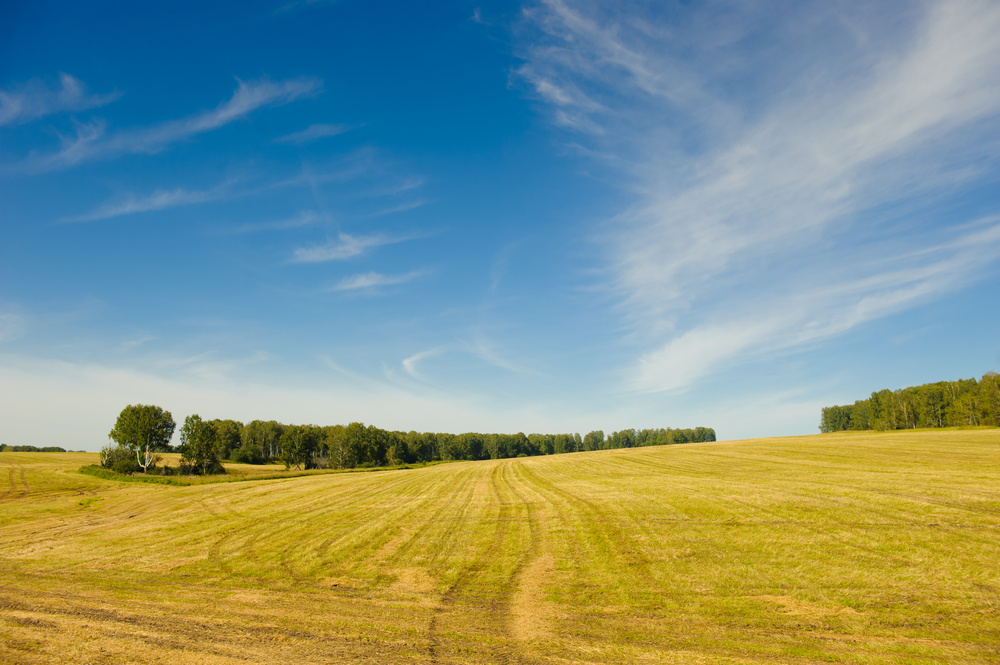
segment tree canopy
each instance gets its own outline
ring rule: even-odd
[[[182,466],[195,473],[206,474],[225,473],[220,461],[223,446],[212,423],[203,421],[199,415],[194,414],[187,416],[181,430],[181,443],[179,447],[181,454]]]
[[[126,406],[119,415],[114,427],[109,434],[109,438],[114,441],[121,447],[128,448],[136,453],[137,461],[144,473],[155,463],[155,452],[160,451],[170,451],[170,442],[176,425],[170,413],[158,406],[137,404]]]

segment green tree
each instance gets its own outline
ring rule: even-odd
[[[241,444],[241,435],[243,427],[241,422],[230,420],[213,420],[211,423],[215,430],[215,434],[219,448],[221,459],[230,459],[233,451],[238,449]]]
[[[281,441],[282,445],[281,461],[285,464],[286,469],[293,466],[297,469],[308,469],[316,467],[314,458],[320,442],[320,428],[309,425],[292,425],[285,428]]]
[[[170,449],[170,442],[176,425],[170,413],[158,406],[137,404],[127,406],[121,411],[114,427],[108,437],[119,445],[135,452],[139,466],[146,472],[150,466],[155,466],[156,452]]]
[[[995,372],[990,371],[984,375],[979,385],[982,411],[982,423],[1000,426],[1000,376]]]
[[[342,425],[336,425],[325,428],[324,443],[327,449],[330,465],[339,468],[348,468],[353,465],[349,457],[349,452],[346,446],[347,442],[345,432],[346,428]]]
[[[225,473],[219,458],[219,449],[215,429],[211,424],[203,421],[197,413],[187,417],[181,429],[181,443],[182,465],[188,467],[192,472],[204,475],[220,473]]]
[[[413,461],[404,433],[398,432],[390,432],[388,438],[389,447],[386,453],[386,457],[388,464],[396,466]],[[461,454],[463,440],[461,436],[453,438],[449,449],[453,454],[457,455]],[[449,459],[464,459],[466,458],[456,456]]]
[[[629,429],[613,432],[608,438],[607,447],[612,449],[627,448],[635,447],[635,430]]]
[[[230,458],[233,462],[249,464],[261,464],[265,463],[264,448],[264,443],[266,432],[263,421],[255,420],[243,426],[240,431],[240,447],[231,453]]]
[[[468,456],[464,459],[479,460],[489,458],[485,448],[485,440],[482,434],[473,432],[463,434],[464,445]]]
[[[599,430],[595,430],[588,433],[583,439],[583,449],[589,451],[598,450],[604,447],[605,436],[603,431]],[[560,450],[559,452],[564,452]]]

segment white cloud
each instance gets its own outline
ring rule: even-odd
[[[362,148],[338,159],[335,165],[317,168],[309,164],[303,164],[301,173],[276,183],[276,187],[295,186],[304,186],[314,188],[321,184],[330,183],[345,182],[365,176],[373,176],[381,174],[385,169],[385,165],[380,159],[376,151],[370,148]]]
[[[736,312],[714,313],[707,322],[696,326],[671,339],[659,348],[643,355],[628,373],[629,388],[643,392],[685,388],[699,378],[752,353],[767,353],[799,347],[845,332],[865,323],[941,296],[979,278],[1000,253],[1000,218],[991,217],[969,226],[962,235],[913,256],[881,258],[874,265],[852,264],[852,271],[863,276],[822,284],[817,280],[769,303],[756,302]]]
[[[372,217],[384,216],[396,214],[416,209],[426,205],[426,201],[420,199],[415,200],[382,209],[372,213]]]
[[[397,275],[386,275],[374,272],[370,272],[351,276],[343,279],[331,288],[332,291],[349,291],[369,289],[374,289],[379,287],[396,285],[405,283],[423,275],[425,271],[412,271],[408,273]]]
[[[982,277],[1000,254],[995,220],[970,227],[966,220],[917,218],[904,224],[883,210],[903,204],[907,215],[982,180],[982,164],[996,161],[995,121],[1000,115],[1000,5],[974,0],[931,2],[890,17],[871,7],[809,4],[786,16],[750,5],[716,5],[673,13],[668,24],[643,6],[550,0],[527,13],[542,37],[525,48],[521,74],[553,109],[554,121],[590,135],[586,140],[630,177],[637,203],[607,224],[598,239],[609,250],[613,284],[633,325],[632,342],[646,348],[634,365],[623,370],[629,388],[646,391],[683,389],[702,376],[754,355],[798,348],[947,293]]]
[[[373,197],[392,196],[397,195],[420,188],[425,184],[425,178],[418,176],[410,176],[402,179],[398,184],[387,187],[371,191],[367,195]]]
[[[288,143],[298,145],[317,140],[321,138],[336,136],[349,131],[351,128],[345,125],[323,124],[314,124],[304,130],[286,135],[275,140],[279,143]]]
[[[232,181],[228,181],[207,190],[189,190],[182,188],[170,190],[157,190],[148,195],[140,197],[129,195],[120,200],[106,203],[89,213],[60,220],[66,223],[82,222],[102,220],[127,215],[193,205],[233,197]]]
[[[469,352],[488,364],[516,374],[541,376],[540,372],[512,361],[498,348],[496,343],[481,332],[473,332],[471,343],[466,346]]]
[[[378,247],[410,240],[414,236],[388,236],[379,234],[366,236],[352,236],[341,232],[336,239],[322,245],[295,249],[292,261],[296,263],[315,263],[346,259],[358,256]]]
[[[148,342],[155,340],[156,337],[147,333],[145,333],[134,338],[123,341],[119,344],[118,349],[121,352],[128,352],[138,348],[144,345]]]
[[[341,182],[380,174],[383,167],[375,161],[369,151],[360,151],[342,160],[342,169],[315,172],[307,166],[300,175],[269,182],[254,181],[248,177],[244,186],[238,186],[240,179],[232,178],[206,189],[190,189],[183,187],[156,190],[152,193],[139,195],[131,193],[106,202],[90,212],[61,219],[63,223],[102,220],[124,215],[258,195],[273,190],[292,187],[315,187],[326,182]],[[236,227],[232,232],[245,232],[306,226],[320,219],[329,219],[330,215],[307,211],[294,218],[274,222]],[[319,259],[324,248],[334,247],[339,242],[333,242],[321,247],[299,249],[302,257],[294,260],[307,262],[332,259]],[[381,190],[368,196],[387,196],[397,192],[420,186],[422,180],[410,178],[388,190]],[[375,213],[380,216],[423,205],[423,200]],[[398,242],[418,237],[414,235],[401,238],[387,239],[387,242]],[[351,244],[351,236],[343,236],[346,243]],[[362,238],[362,243],[372,240]]]
[[[246,224],[233,227],[226,231],[240,234],[264,231],[275,231],[299,228],[311,226],[323,219],[318,213],[310,210],[305,210],[292,217],[275,221]]]
[[[23,164],[27,170],[33,172],[56,170],[73,166],[84,162],[127,154],[160,152],[175,143],[218,128],[242,118],[262,107],[284,105],[301,97],[319,92],[322,82],[310,77],[275,82],[265,79],[246,82],[240,80],[232,97],[212,110],[183,119],[170,121],[144,128],[121,131],[105,135],[104,124],[79,125],[76,138],[64,140],[62,150],[50,155],[33,155]]]
[[[401,363],[407,374],[416,379],[423,380],[426,378],[418,371],[418,364],[425,359],[439,355],[443,352],[443,348],[435,348],[420,352],[404,359]]]
[[[83,111],[107,105],[121,97],[121,93],[115,92],[102,95],[88,94],[84,84],[69,74],[61,73],[59,89],[52,89],[39,80],[33,80],[18,88],[0,91],[0,126],[10,124],[20,124],[58,113]]]

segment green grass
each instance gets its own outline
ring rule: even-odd
[[[846,433],[439,465],[396,473],[334,473],[177,487],[104,480],[76,472],[97,456],[0,452],[0,662],[169,662],[708,663],[994,663],[1000,655],[1000,429]]]

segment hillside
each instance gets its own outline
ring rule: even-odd
[[[998,662],[1000,656],[1000,429],[837,434],[576,453],[556,456],[447,464],[405,471],[329,475],[181,487],[105,481],[76,473],[94,454],[0,452],[0,662],[328,663],[333,662],[529,663]]]

